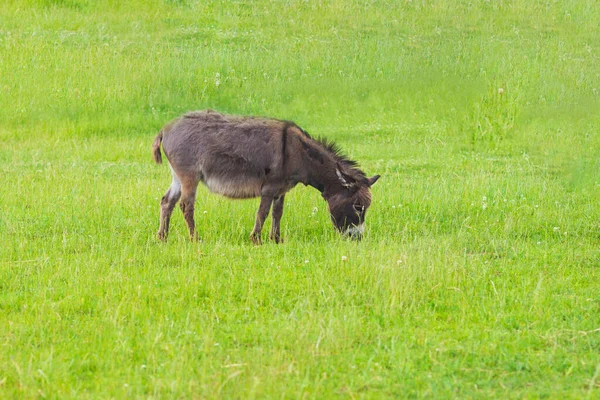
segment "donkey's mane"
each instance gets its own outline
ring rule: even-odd
[[[315,142],[326,152],[332,155],[338,163],[347,168],[347,172],[351,173],[355,179],[363,181],[367,179],[365,173],[359,169],[359,164],[355,161],[351,159],[344,153],[339,145],[332,140],[322,136],[313,138],[310,134],[301,128],[295,125],[305,136]]]
[[[358,163],[355,161],[350,159],[342,150],[339,145],[332,140],[324,137],[319,137],[314,139],[318,143],[328,152],[332,154],[336,159],[340,163],[352,169],[358,169]]]

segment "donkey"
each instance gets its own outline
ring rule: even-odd
[[[260,197],[260,204],[250,238],[254,244],[262,244],[261,233],[264,222],[272,207],[272,224],[269,238],[277,243],[282,242],[280,231],[280,222],[283,212],[285,194],[299,183],[317,188],[327,202],[332,222],[337,230],[350,238],[360,240],[364,230],[365,216],[371,202],[370,187],[378,180],[379,174],[369,178],[358,168],[358,164],[344,156],[336,144],[324,139],[314,139],[306,132],[292,122],[267,118],[249,117],[222,114],[212,110],[190,112],[167,124],[156,137],[153,144],[153,159],[158,164],[162,163],[161,146],[169,162],[172,174],[172,184],[161,201],[160,226],[157,235],[160,240],[167,240],[171,214],[177,202],[181,199],[180,205],[192,240],[196,239],[194,216],[194,207],[199,181],[207,186],[210,191],[235,199]]]

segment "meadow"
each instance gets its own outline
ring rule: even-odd
[[[4,0],[0,12],[0,398],[574,398],[600,398],[600,8],[595,0],[536,1],[386,0],[228,1]],[[362,242],[345,241],[333,229],[321,193],[301,185],[288,194],[281,226],[285,244],[252,245],[249,238],[259,200],[230,201],[201,188],[195,210],[201,243],[190,243],[181,213],[175,209],[168,243],[157,242],[159,203],[170,182],[169,169],[152,163],[151,144],[160,127],[183,112],[204,109],[293,120],[313,135],[334,139],[369,175],[380,174]]]

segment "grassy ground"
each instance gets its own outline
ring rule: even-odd
[[[397,398],[600,398],[600,106],[600,10],[595,1],[319,1],[237,2],[168,0],[151,2],[64,0],[7,0],[0,8],[0,398]],[[370,174],[379,173],[365,239],[359,244],[341,240],[334,232],[319,192],[300,186],[289,194],[282,224],[286,244],[253,247],[248,239],[258,200],[231,202],[202,191],[195,212],[203,243],[188,243],[181,213],[175,211],[169,243],[156,242],[159,201],[171,181],[167,167],[152,164],[149,146],[162,124],[185,111],[209,107],[235,113],[265,115],[294,120],[309,132],[334,138]]]

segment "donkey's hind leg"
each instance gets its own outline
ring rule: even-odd
[[[159,240],[164,241],[167,239],[169,228],[171,214],[177,202],[181,196],[181,185],[175,173],[172,170],[173,179],[169,189],[161,200],[160,225],[157,235]]]
[[[181,209],[189,231],[190,238],[193,242],[198,239],[195,228],[194,213],[197,185],[197,181],[195,184],[189,185],[184,185],[182,191],[182,196],[180,204]]]

